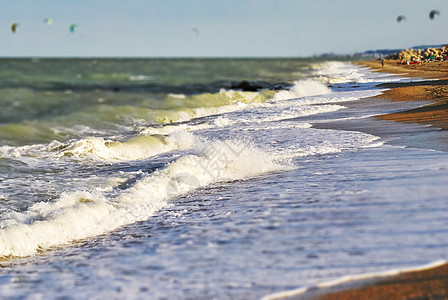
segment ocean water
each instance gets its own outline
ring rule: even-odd
[[[355,125],[375,114],[399,110],[402,106],[388,106],[351,110],[353,106],[382,93],[377,84],[413,79],[378,73],[345,62],[310,59],[1,59],[0,67],[0,297],[39,299],[43,298],[216,299],[258,299],[274,293],[315,285],[346,276],[413,267],[448,258],[448,209],[448,154],[426,144],[424,148],[394,143],[380,135],[361,132]],[[374,121],[386,131],[395,126],[414,135],[438,132],[418,125],[392,125],[388,122]],[[344,123],[349,131],[331,127],[335,122]]]

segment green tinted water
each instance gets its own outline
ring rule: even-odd
[[[218,93],[223,88],[228,90],[243,80],[254,82],[268,88],[277,84],[286,85],[305,76],[321,60],[303,59],[0,59],[0,145],[19,145],[50,142],[52,140],[64,140],[92,135],[118,135],[125,131],[132,130],[133,125],[182,121],[186,117],[185,113],[191,117],[200,116],[192,109],[204,107],[217,107],[242,102],[263,102],[270,96],[269,92],[257,95]]]

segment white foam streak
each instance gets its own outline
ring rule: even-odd
[[[333,93],[328,95],[322,96],[321,95],[315,96],[305,97],[296,100],[303,105],[323,104],[336,103],[341,103],[351,101],[356,101],[361,99],[370,97],[374,97],[381,94],[386,89],[374,89],[376,90],[354,91],[349,91]]]
[[[243,123],[247,124],[252,123],[266,123],[306,116],[336,111],[344,108],[344,106],[332,104],[318,105],[307,105],[307,103],[314,104],[317,102],[323,102],[326,100],[329,102],[339,102],[332,98],[329,100],[325,98],[321,99],[322,98],[313,99],[303,98],[299,100],[296,99],[291,102],[286,101],[265,103],[258,108],[251,110],[251,113],[245,114],[240,114],[236,116],[230,115],[219,116],[212,121],[194,125],[186,124],[168,125],[161,127],[150,127],[142,129],[140,133],[142,135],[168,135],[178,131],[184,131],[189,132],[208,129],[226,127]],[[281,112],[279,112],[279,108],[283,108]]]
[[[285,143],[280,136],[277,137],[284,146],[282,147],[277,146],[278,156],[283,158],[285,160],[290,160],[299,157],[318,155],[354,150],[381,145],[382,143],[377,136],[358,132],[354,132],[326,129],[303,128],[294,139],[295,142],[284,145]]]
[[[187,132],[190,131],[194,131],[212,128],[214,126],[208,123],[197,124],[195,125],[183,123],[181,124],[171,125],[167,125],[159,127],[150,127],[142,129],[140,133],[142,135],[168,135],[178,131],[183,131]]]

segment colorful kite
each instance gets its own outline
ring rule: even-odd
[[[45,18],[43,21],[45,24],[46,22],[46,24],[51,26],[53,23],[53,19],[49,18]]]
[[[72,24],[69,29],[71,33],[75,33],[75,29],[77,26],[77,24]]]

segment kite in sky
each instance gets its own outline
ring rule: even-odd
[[[16,30],[19,25],[19,23],[14,23],[11,25],[11,29],[12,33],[16,33]]]
[[[396,20],[397,20],[398,24],[399,23],[406,20],[407,19],[406,16],[402,15],[398,16]]]
[[[69,29],[71,33],[75,33],[75,29],[77,26],[77,24],[72,24]]]
[[[195,27],[191,30],[197,35],[201,34],[200,33],[200,32],[199,28]]]
[[[433,20],[434,20],[434,19],[436,15],[440,15],[440,11],[436,10],[432,10],[429,14],[430,19]]]
[[[49,25],[52,25],[53,23],[53,19],[49,18],[46,18],[42,21],[45,21],[43,22]]]

